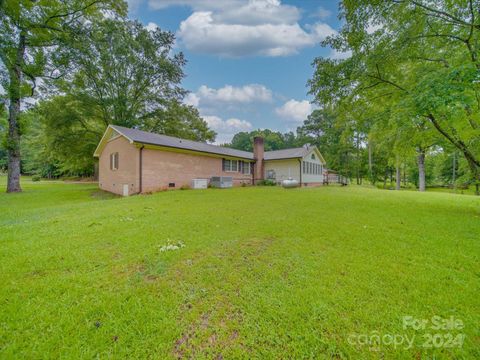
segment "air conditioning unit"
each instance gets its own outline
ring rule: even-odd
[[[212,187],[223,188],[229,188],[233,186],[233,178],[231,177],[222,176],[218,177],[211,177],[210,182],[210,183]]]
[[[192,182],[192,189],[206,189],[208,186],[208,179],[193,179]]]

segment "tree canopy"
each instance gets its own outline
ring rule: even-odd
[[[0,44],[1,62],[0,73],[3,87],[8,91],[8,126],[3,132],[5,139],[1,148],[7,153],[9,177],[7,191],[20,191],[20,171],[58,176],[64,174],[88,175],[93,173],[94,160],[92,154],[106,127],[111,124],[137,128],[200,141],[213,141],[216,135],[200,116],[198,110],[181,102],[186,92],[180,84],[184,76],[183,68],[186,62],[182,53],[173,51],[174,35],[159,28],[148,30],[140,23],[126,18],[126,5],[125,1],[101,0],[76,0],[72,1],[46,0],[36,2],[24,0],[16,2],[8,1],[0,3]],[[26,109],[24,100],[28,96],[38,102]]]
[[[62,76],[68,64],[67,57],[65,51],[72,43],[72,35],[80,31],[85,24],[96,21],[104,16],[109,11],[125,14],[126,10],[126,3],[122,1],[108,0],[73,0],[69,1],[53,0],[32,1],[26,0],[0,2],[0,58],[2,66],[0,66],[0,79],[2,87],[8,92],[8,127],[6,145],[8,157],[8,173],[7,192],[21,192],[20,181],[21,161],[20,146],[21,132],[19,118],[21,111],[22,98],[35,95],[38,78],[47,81]]]
[[[225,146],[246,151],[253,151],[253,138],[256,136],[262,136],[264,139],[264,146],[266,151],[277,150],[298,146],[301,146],[294,133],[291,132],[287,133],[283,133],[266,129],[262,130],[258,129],[250,132],[240,132],[234,135],[231,142]]]
[[[480,3],[476,1],[438,1],[434,2],[409,0],[399,1],[346,0],[341,3],[341,15],[345,22],[339,34],[328,38],[322,43],[339,51],[351,52],[351,56],[343,60],[319,58],[314,60],[315,73],[309,82],[310,92],[320,106],[332,106],[345,116],[348,110],[355,115],[356,121],[370,138],[390,139],[395,158],[415,147],[420,154],[433,145],[444,146],[446,141],[461,153],[468,163],[472,178],[476,183],[480,182],[480,64],[479,60],[480,22]]]

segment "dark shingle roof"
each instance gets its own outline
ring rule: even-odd
[[[207,153],[215,154],[230,157],[242,158],[250,160],[254,159],[253,153],[216,145],[206,144],[206,143],[189,140],[138,130],[115,125],[110,125],[111,128],[123,135],[132,141],[137,143],[155,145]],[[312,149],[307,147],[301,147],[271,151],[264,152],[264,160],[274,160],[300,158],[304,157]]]
[[[135,129],[128,128],[115,125],[109,125],[115,130],[129,139],[134,142],[145,144],[155,145],[201,152],[241,158],[253,160],[253,154],[249,152],[229,148],[220,146],[214,145],[163,135],[147,132]]]
[[[279,150],[272,151],[268,151],[264,153],[264,160],[275,160],[284,159],[297,158],[301,158],[308,154],[310,150],[310,149],[305,147],[301,147],[299,148],[294,148]]]

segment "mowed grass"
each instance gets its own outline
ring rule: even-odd
[[[92,184],[35,183],[23,182],[24,194],[0,194],[0,358],[131,358],[213,358],[218,359],[361,358],[459,358],[472,359],[480,357],[480,199],[470,196],[436,193],[399,192],[349,187],[286,189],[268,187],[174,191],[122,198],[100,192]],[[463,329],[441,330],[403,328],[403,316],[429,320],[436,315],[444,319],[452,316],[464,323]],[[463,346],[425,348],[425,335],[465,334]],[[413,346],[387,344],[383,337],[379,344],[361,344],[358,335],[408,335],[415,338]],[[186,245],[176,250],[161,251],[162,245],[179,243]]]

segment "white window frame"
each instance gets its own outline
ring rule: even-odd
[[[110,154],[110,169],[111,171],[115,171],[118,170],[119,166],[119,153],[117,152],[115,152]]]
[[[229,159],[224,159],[224,171],[226,172],[230,172],[231,166],[231,160]]]
[[[228,159],[224,159],[224,162],[225,172],[239,172],[239,161],[237,160]],[[232,165],[235,161],[235,163],[236,165],[234,170]]]
[[[251,167],[250,162],[243,161],[243,165],[242,174],[249,175],[251,174]]]

